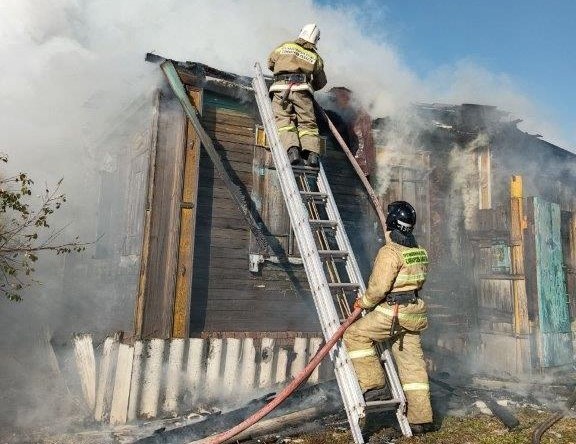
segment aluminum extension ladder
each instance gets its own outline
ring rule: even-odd
[[[282,191],[303,262],[325,339],[330,338],[350,312],[350,301],[365,291],[365,285],[321,163],[318,168],[291,165],[286,152],[280,142],[268,92],[260,65],[255,63],[255,75],[252,84]],[[384,366],[392,395],[391,400],[365,402],[352,364],[343,344],[340,340],[330,353],[341,395],[355,444],[364,443],[359,421],[370,411],[395,410],[402,433],[409,438],[412,434],[406,415],[406,399],[389,349],[379,345],[380,356]]]

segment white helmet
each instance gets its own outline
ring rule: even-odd
[[[298,37],[302,39],[315,45],[320,38],[320,28],[314,23],[310,23],[312,24],[307,24],[303,26]]]

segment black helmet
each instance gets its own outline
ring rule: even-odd
[[[388,205],[388,212],[386,220],[386,225],[388,230],[392,230],[396,229],[404,233],[411,233],[416,223],[416,213],[413,207],[408,202],[402,201],[396,201]]]

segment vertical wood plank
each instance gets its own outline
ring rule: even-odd
[[[88,409],[93,410],[95,406],[96,375],[96,366],[91,334],[80,334],[74,336],[75,361],[79,373],[82,390]]]
[[[117,363],[112,403],[110,413],[110,424],[125,424],[127,419],[131,382],[133,353],[133,348],[126,344],[120,344],[118,351],[118,359]]]
[[[572,350],[572,336],[566,294],[560,223],[560,208],[558,204],[550,203],[534,197],[534,214],[537,273],[537,284],[541,353],[541,365],[545,367],[563,365],[573,361]]]
[[[140,264],[140,271],[138,289],[135,306],[134,332],[136,338],[141,338],[142,334],[145,293],[147,282],[148,269],[150,246],[150,236],[151,214],[154,191],[157,141],[160,109],[160,91],[156,91],[154,109],[151,122],[149,152],[148,168],[147,189],[143,235]]]
[[[186,119],[182,108],[170,91],[161,97],[159,118],[153,193],[150,220],[150,241],[143,301],[142,325],[140,330],[142,338],[168,338],[172,335],[178,252],[183,175],[183,164],[186,134]]]
[[[165,341],[161,339],[152,339],[145,345],[147,358],[144,373],[142,379],[142,396],[140,412],[143,417],[148,418],[153,418],[157,416],[158,412],[158,407],[162,374],[163,355],[164,351]]]
[[[194,244],[196,221],[196,211],[198,199],[198,185],[201,143],[200,139],[193,126],[188,122],[187,140],[184,163],[184,173],[181,208],[181,215],[177,273],[174,307],[174,314],[172,336],[179,338],[187,338],[189,334],[190,314],[190,306],[194,250]],[[198,88],[188,88],[191,103],[201,112],[202,108],[202,90]]]
[[[96,394],[94,417],[96,421],[105,421],[108,415],[111,403],[113,391],[113,377],[115,368],[115,364],[118,358],[118,343],[120,334],[118,333],[111,337],[107,337],[104,342],[101,355],[98,376],[98,382]]]
[[[168,362],[166,376],[166,387],[165,398],[163,408],[164,412],[174,416],[178,415],[178,400],[180,393],[181,380],[184,355],[185,340],[177,338],[171,340],[169,344],[169,349]]]
[[[512,288],[514,304],[514,331],[516,339],[516,355],[517,371],[521,373],[531,372],[531,355],[529,333],[530,335],[530,327],[528,309],[528,298],[526,292],[526,285],[524,271],[524,229],[525,225],[523,211],[523,197],[522,176],[512,176],[510,187],[510,233],[511,255],[511,273],[517,278],[512,281]]]
[[[272,384],[272,379],[274,351],[274,345],[275,341],[271,338],[263,338],[261,342],[260,355],[260,363],[259,376],[258,387],[263,388],[270,387]]]
[[[141,388],[144,360],[143,352],[144,352],[144,341],[135,341],[133,348],[133,354],[132,373],[130,385],[130,395],[128,408],[127,421],[130,422],[136,420],[141,397]]]
[[[491,194],[491,152],[489,146],[486,146],[481,148],[478,154],[479,176],[479,209],[492,209]]]

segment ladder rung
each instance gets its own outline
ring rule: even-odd
[[[342,259],[344,259],[343,260],[347,258],[349,253],[347,251],[343,250],[318,250],[318,252],[321,258]]]
[[[326,201],[328,196],[326,193],[318,192],[304,191],[300,191],[300,193],[303,199],[307,200]]]
[[[329,288],[332,289],[357,290],[360,286],[360,285],[356,283],[346,283],[340,282],[342,283],[328,283]]]
[[[356,260],[324,170],[321,165],[317,168],[302,165],[292,166],[279,139],[269,96],[260,65],[255,63],[256,75],[252,83],[263,124],[269,137],[271,155],[278,173],[278,178],[298,243],[307,253],[302,256],[319,319],[326,337],[330,330],[348,310],[343,305],[342,295],[347,299],[354,294],[355,296],[364,289],[363,279]],[[368,402],[368,408],[362,395],[353,367],[344,350],[343,344],[336,344],[337,351],[331,357],[334,364],[334,371],[349,421],[351,434],[355,444],[365,444],[359,420],[369,410],[396,410],[396,416],[402,432],[407,437],[413,436],[405,412],[406,400],[389,348],[377,347],[384,360],[384,367],[394,399]],[[343,261],[330,269],[334,274],[326,275],[326,266],[334,260]],[[345,265],[347,278],[338,279],[341,265]],[[314,210],[310,206],[322,207],[321,217],[308,211]],[[318,240],[329,242],[320,244],[325,250],[318,250]],[[329,282],[329,276],[332,281],[342,280],[349,281],[343,283]],[[314,233],[310,237],[310,227]],[[322,264],[319,258],[327,262]],[[334,304],[338,298],[338,307]]]
[[[399,403],[399,399],[391,399],[387,400],[382,400],[370,401],[366,402],[366,411],[371,412],[391,410],[395,410]]]
[[[294,174],[315,174],[317,175],[319,171],[319,167],[312,167],[300,165],[293,165],[292,168]]]
[[[309,223],[311,226],[320,227],[336,228],[338,226],[338,222],[337,221],[329,220],[309,219]]]

